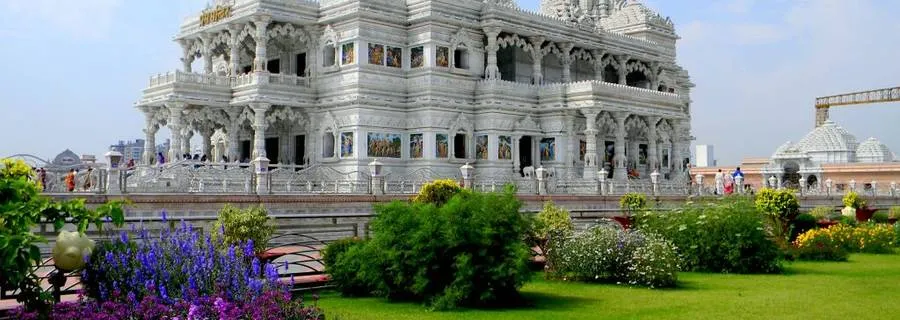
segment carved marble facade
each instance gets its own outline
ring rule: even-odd
[[[202,136],[203,152],[215,161],[246,162],[267,158],[272,165],[323,165],[347,172],[366,171],[366,165],[377,157],[387,172],[401,174],[424,168],[456,176],[461,163],[473,163],[479,176],[516,176],[541,165],[569,178],[596,179],[599,170],[605,168],[613,179],[646,178],[656,169],[666,176],[680,171],[690,153],[690,81],[687,72],[675,62],[675,34],[673,24],[634,0],[543,1],[541,14],[520,9],[512,0],[304,1],[261,0],[216,1],[215,6],[231,6],[231,16],[202,26],[198,15],[186,19],[175,39],[183,49],[182,70],[153,76],[136,105],[146,118],[146,144],[154,147],[158,130],[165,125],[172,133],[169,160],[190,152],[190,137]],[[143,162],[152,164],[155,155],[147,154]]]

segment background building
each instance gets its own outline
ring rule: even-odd
[[[716,161],[714,155],[714,147],[711,145],[697,145],[695,155],[696,167],[705,167],[716,166]]]

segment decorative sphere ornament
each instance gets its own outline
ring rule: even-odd
[[[79,269],[83,267],[85,262],[85,256],[90,255],[94,247],[94,241],[90,239],[84,234],[77,232],[61,231],[58,237],[55,245],[52,250],[52,255],[56,267],[61,270],[66,271],[71,271]]]

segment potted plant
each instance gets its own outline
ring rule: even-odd
[[[900,218],[900,206],[894,206],[889,209],[889,211],[888,222],[891,224],[895,224]]]
[[[620,207],[625,215],[621,216],[616,216],[612,218],[627,230],[630,229],[633,222],[633,217],[635,213],[643,212],[647,206],[647,199],[645,195],[640,193],[627,193],[620,198]]]
[[[833,207],[825,206],[818,206],[809,211],[809,214],[816,218],[817,225],[821,228],[826,228],[838,223],[838,222],[833,220],[835,215],[836,211]]]
[[[852,211],[846,208],[853,208],[855,212],[856,219],[861,222],[864,222],[869,220],[877,209],[869,209],[866,202],[859,194],[854,191],[850,191],[843,197],[842,201],[845,206],[846,214]]]

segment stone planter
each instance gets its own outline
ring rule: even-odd
[[[826,228],[830,227],[839,223],[840,222],[828,220],[821,220],[817,221],[818,228]]]
[[[615,216],[611,218],[622,226],[624,230],[629,230],[631,227],[633,223],[633,218],[629,216]]]
[[[857,209],[856,210],[856,217],[857,221],[861,222],[865,222],[872,218],[873,214],[879,209],[859,208]]]

